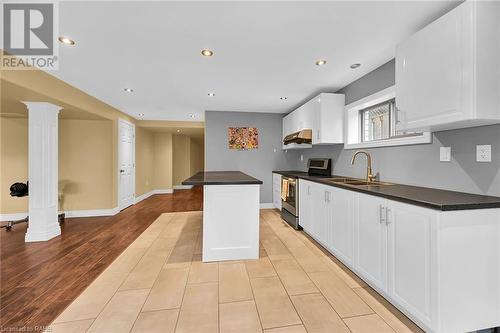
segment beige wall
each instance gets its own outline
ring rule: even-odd
[[[190,177],[191,173],[190,160],[190,139],[188,136],[180,135],[173,135],[173,185],[181,185],[182,181]]]
[[[17,182],[26,182],[28,177],[28,119],[24,118],[6,118],[0,117],[0,209],[0,213],[4,214],[13,213],[23,213],[28,211],[28,198],[14,198],[10,196],[9,188],[12,183]]]
[[[59,119],[59,191],[62,195],[60,203],[60,210],[84,210],[114,208],[116,205],[113,199],[114,191],[114,184],[113,139],[112,120],[71,120]]]
[[[60,105],[63,109],[60,114],[64,119],[60,123],[60,180],[66,180],[64,190],[66,194],[64,209],[78,210],[82,209],[115,208],[118,202],[117,184],[118,178],[118,119],[122,118],[141,126],[156,128],[203,128],[203,122],[138,121],[78,89],[42,71],[1,71],[0,89],[1,107],[0,114],[14,112],[26,117],[26,108],[19,101],[41,101]],[[28,211],[28,198],[11,198],[9,194],[9,185],[16,181],[26,181],[28,170],[28,127],[26,118],[7,118],[0,116],[0,213],[5,214]],[[136,195],[147,193],[153,189],[171,189],[173,181],[173,159],[172,134],[151,132],[138,140],[140,145],[145,139],[144,146],[136,145]],[[91,123],[84,123],[88,126],[79,127],[73,123],[62,124],[69,120],[76,121],[96,121],[107,129],[105,133],[99,125],[91,130],[96,132],[90,137],[85,137],[85,130]],[[67,142],[61,142],[66,135],[70,135]],[[70,126],[74,130],[68,131],[65,126]],[[141,132],[140,127],[136,127],[136,132]],[[111,146],[106,142],[111,137]],[[82,137],[86,138],[87,142],[83,142]],[[108,120],[95,120],[101,118]],[[97,156],[93,158],[85,156]],[[87,175],[93,173],[92,177]]]
[[[190,143],[190,159],[191,175],[204,170],[204,148],[203,144],[198,141],[191,138]]]
[[[135,191],[137,196],[145,194],[153,190],[154,188],[153,180],[154,176],[153,172],[154,162],[154,134],[151,132],[143,128],[137,127],[136,130],[136,180],[135,178],[136,186]]]
[[[173,186],[181,185],[183,181],[196,173],[204,170],[204,149],[203,144],[196,140],[195,140],[188,136],[184,135],[173,135]]]
[[[59,190],[62,194],[60,210],[69,210],[105,209],[115,207],[114,187],[116,182],[113,176],[115,170],[114,165],[115,158],[113,153],[114,139],[113,122],[109,120],[73,120],[59,119]],[[10,118],[0,117],[1,137],[1,149],[0,156],[1,162],[0,183],[0,213],[5,214],[28,212],[28,198],[10,198],[9,189],[10,185],[15,182],[25,182],[28,177],[28,120],[24,118]]]
[[[173,153],[172,142],[173,142],[171,133],[154,133],[154,166],[153,170],[154,182],[154,189],[172,189],[172,175],[173,171],[172,169]]]

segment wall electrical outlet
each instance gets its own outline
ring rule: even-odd
[[[451,160],[451,147],[440,147],[440,161],[443,162],[450,162]]]
[[[477,145],[476,148],[476,161],[479,162],[491,162],[491,145]]]

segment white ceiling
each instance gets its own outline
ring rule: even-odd
[[[52,74],[136,118],[139,113],[145,113],[144,119],[159,120],[203,120],[204,110],[286,113],[319,91],[334,92],[394,57],[394,49],[396,44],[455,6],[456,2],[414,1],[260,2],[119,2],[60,2],[60,34],[73,38],[77,42],[75,47],[60,46],[60,69]],[[205,48],[211,49],[216,53],[211,58],[201,56],[200,51]],[[327,59],[327,65],[317,67],[314,62],[319,59]],[[351,63],[362,63],[361,67],[355,70],[348,68]],[[134,93],[123,92],[126,87],[134,88]],[[189,114],[197,114],[197,119],[190,119]],[[215,92],[215,97],[208,97],[208,92]],[[289,97],[286,101],[279,100],[281,96]]]

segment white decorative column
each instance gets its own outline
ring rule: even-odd
[[[25,239],[26,242],[46,241],[55,237],[61,234],[58,218],[58,114],[61,108],[59,106],[43,102],[23,102],[28,108],[29,136],[29,223]]]

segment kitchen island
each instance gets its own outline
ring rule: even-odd
[[[182,182],[183,185],[203,186],[204,199],[203,206],[203,237],[202,258],[203,262],[231,260],[256,259],[259,257],[259,221],[260,189],[261,181],[239,171],[213,171],[211,172],[200,172]]]

